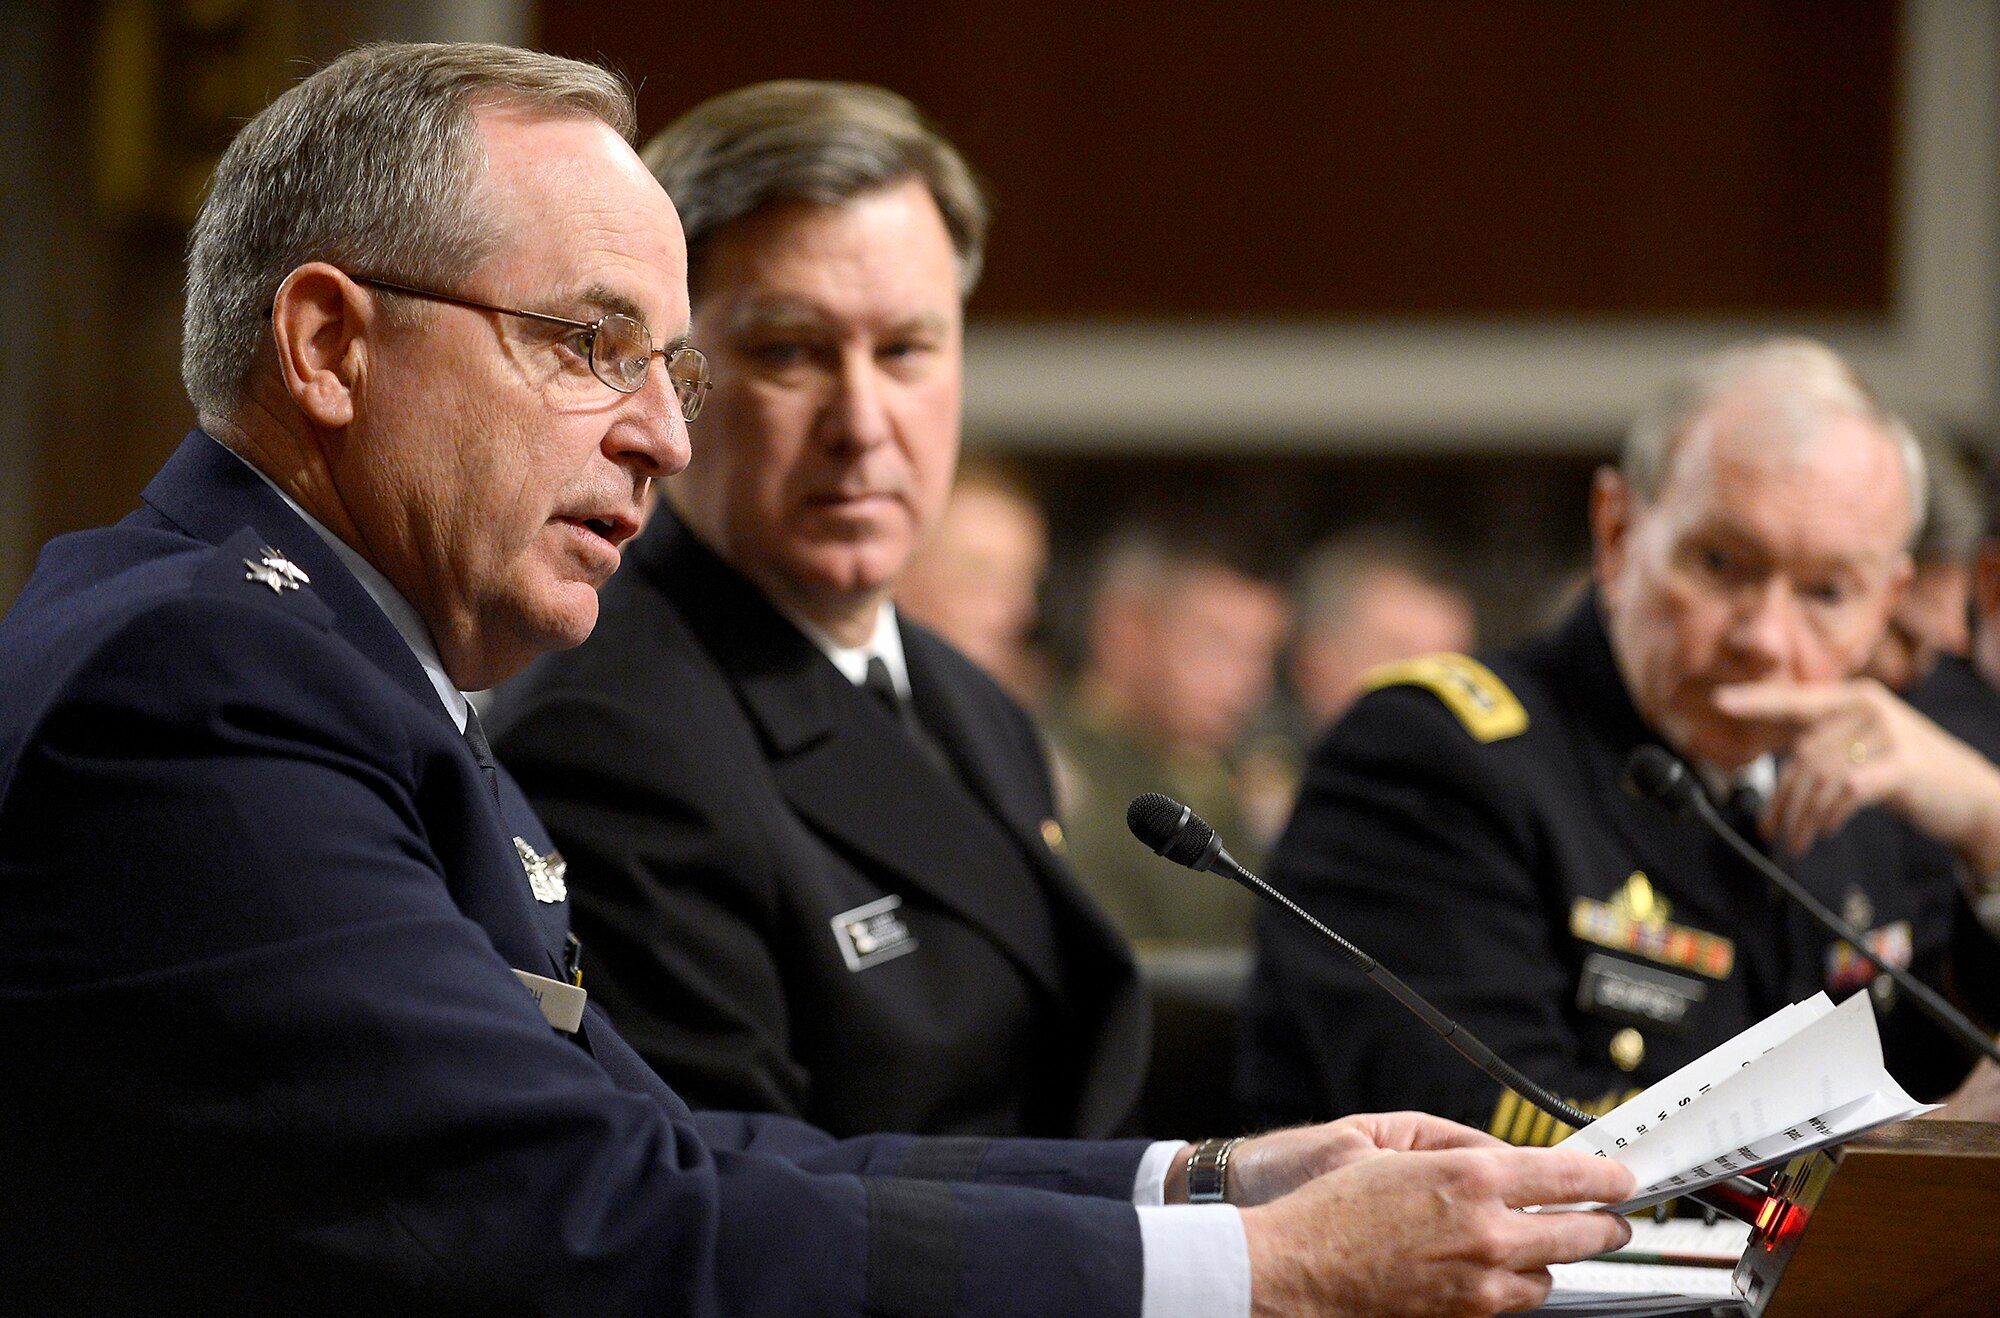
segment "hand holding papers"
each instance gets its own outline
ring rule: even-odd
[[[1824,993],[1784,1008],[1568,1137],[1560,1146],[1614,1159],[1632,1170],[1641,1188],[1635,1198],[1612,1207],[1627,1213],[1711,1185],[1759,1166],[1786,1159],[1934,1109],[1914,1101],[1884,1069],[1880,1042],[1868,993],[1860,991],[1835,1008]]]

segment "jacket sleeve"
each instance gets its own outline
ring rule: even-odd
[[[1588,1060],[1566,1006],[1572,980],[1557,897],[1545,890],[1543,846],[1517,779],[1534,768],[1517,743],[1479,743],[1433,696],[1413,687],[1390,687],[1364,697],[1313,754],[1293,817],[1272,859],[1271,882],[1527,1075],[1577,1103],[1596,1107],[1622,1094],[1620,1072]],[[1480,1127],[1502,1125],[1504,1091],[1330,947],[1272,909],[1259,916],[1259,959],[1247,999],[1238,1085],[1249,1115],[1266,1122],[1323,1119],[1354,1111],[1418,1108]]]
[[[1013,1288],[1026,1313],[1136,1313],[1140,1270],[1133,1209],[1105,1198],[845,1174],[908,1154],[907,1142],[837,1141],[756,1120],[711,1132],[613,1084],[586,1052],[550,1031],[475,918],[479,876],[467,870],[469,814],[438,785],[406,696],[324,631],[275,611],[192,599],[150,611],[79,663],[18,749],[1,803],[0,1053],[21,1060],[0,1096],[0,1160],[42,1194],[6,1196],[0,1219],[13,1258],[35,1263],[9,1283],[15,1302],[59,1312],[158,1310],[660,1313],[960,1313],[997,1286]]]

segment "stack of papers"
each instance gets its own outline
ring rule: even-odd
[[[1559,1146],[1615,1159],[1633,1171],[1641,1187],[1633,1198],[1609,1208],[1628,1213],[1932,1110],[1912,1099],[1886,1071],[1869,994],[1859,991],[1836,1008],[1824,993],[1781,1010],[1571,1135]],[[1736,1311],[1732,1266],[1749,1237],[1745,1223],[1638,1222],[1630,1245],[1600,1259],[1553,1268],[1556,1289],[1538,1313],[1659,1314],[1705,1310]]]
[[[1935,1109],[1912,1099],[1884,1068],[1878,1031],[1868,993],[1858,991],[1836,1009],[1824,993],[1781,1010],[1571,1135],[1559,1147],[1610,1157],[1632,1169],[1641,1187],[1637,1196],[1612,1208],[1626,1213]]]
[[[1595,1260],[1552,1267],[1554,1288],[1541,1313],[1639,1314],[1677,1313],[1717,1306],[1726,1310],[1736,1301],[1731,1274],[1747,1243],[1749,1224],[1726,1220],[1710,1224],[1690,1218],[1657,1223],[1646,1218],[1633,1221],[1633,1238],[1623,1249]]]

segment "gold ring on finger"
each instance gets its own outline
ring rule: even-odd
[[[1852,764],[1858,767],[1864,765],[1869,755],[1869,749],[1865,741],[1861,739],[1855,739],[1849,745],[1849,758]]]

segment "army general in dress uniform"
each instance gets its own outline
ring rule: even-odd
[[[1702,828],[1620,789],[1633,749],[1660,742],[1691,761],[1715,798],[1883,955],[1928,981],[1979,993],[1972,973],[1995,958],[1959,892],[1959,866],[1990,867],[1997,848],[1974,827],[1924,817],[1912,781],[1929,772],[1968,782],[1956,750],[1913,749],[1902,727],[1872,713],[1891,697],[1875,683],[1848,681],[1877,638],[1902,582],[1924,473],[1906,431],[1828,349],[1797,340],[1742,347],[1696,364],[1633,429],[1620,470],[1600,472],[1591,503],[1597,588],[1553,632],[1486,662],[1445,654],[1391,666],[1316,752],[1271,878],[1534,1079],[1600,1112],[1787,1004],[1823,989],[1837,999],[1874,984],[1890,1070],[1923,1097],[1951,1092],[1970,1062],[1848,947],[1825,934]],[[1240,1088],[1251,1115],[1288,1120],[1358,1104],[1417,1107],[1467,1120],[1517,1142],[1550,1142],[1568,1129],[1477,1075],[1403,1009],[1287,921],[1266,917],[1246,1017]],[[1983,1084],[1954,1111],[1971,1116]]]

